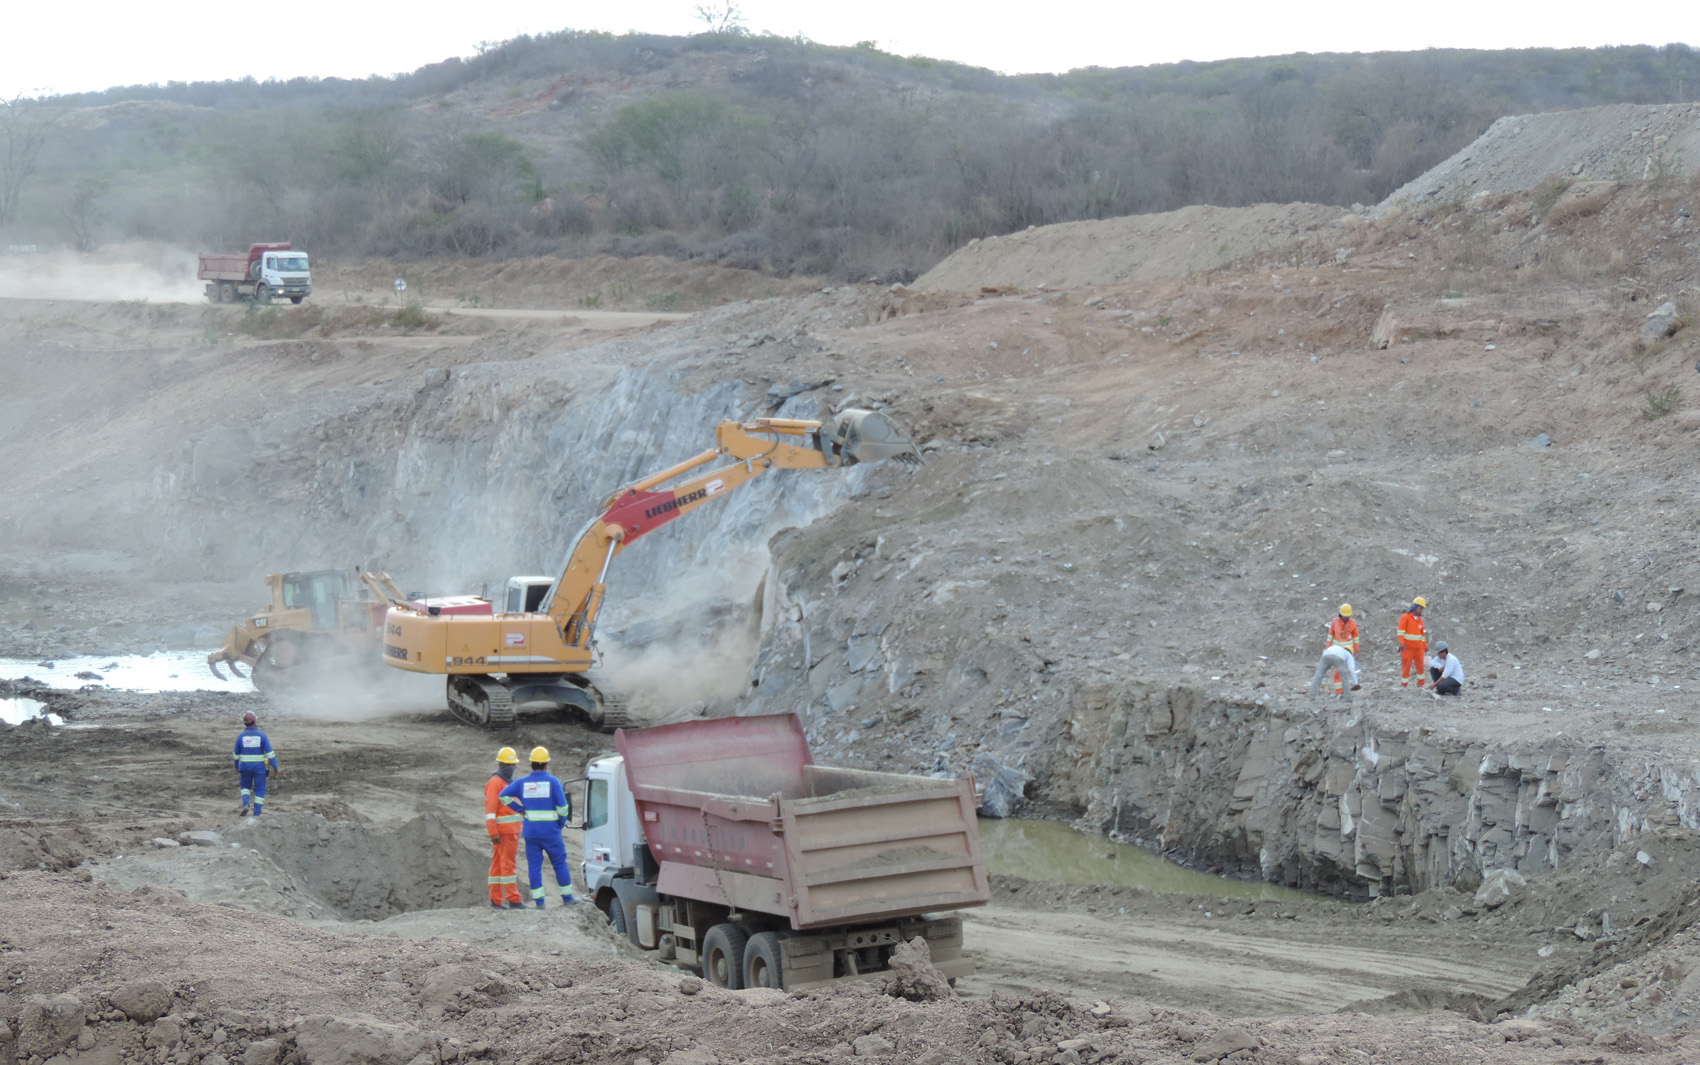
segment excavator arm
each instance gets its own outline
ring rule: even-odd
[[[605,577],[613,558],[641,537],[775,469],[825,469],[890,458],[918,466],[922,456],[887,417],[870,410],[847,410],[828,423],[807,420],[764,418],[746,422],[724,421],[717,427],[715,448],[633,483],[610,496],[578,538],[554,586],[541,608],[554,619],[567,646],[587,647],[605,594]],[[730,458],[731,463],[689,476],[712,462]]]

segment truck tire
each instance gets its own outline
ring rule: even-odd
[[[703,979],[712,985],[730,990],[743,989],[744,955],[747,937],[743,930],[729,922],[713,925],[704,936],[701,957]]]
[[[615,895],[609,899],[607,912],[609,924],[614,932],[621,937],[628,937],[628,921],[624,907],[619,897]]]
[[[227,281],[219,283],[217,287],[217,301],[228,304],[237,302],[239,298],[235,284]]]
[[[295,305],[300,305],[303,301],[305,297],[301,296],[290,297],[291,303]]]
[[[268,285],[261,283],[256,286],[254,298],[256,303],[263,304],[270,304],[272,301],[272,292]]]
[[[767,988],[784,989],[783,958],[780,933],[765,930],[749,938],[744,950],[743,985],[747,988]]]

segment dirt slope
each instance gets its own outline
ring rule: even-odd
[[[1170,212],[1052,225],[973,242],[952,254],[916,281],[916,291],[956,290],[978,292],[982,287],[1026,289],[1067,289],[1204,274],[1259,255],[1287,256],[1298,246],[1330,240],[1329,231],[1345,214],[1338,208],[1308,204],[1263,204],[1240,208],[1193,206]]]

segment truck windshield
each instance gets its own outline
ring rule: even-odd
[[[587,780],[585,805],[586,813],[586,828],[598,828],[608,821],[608,780]]]
[[[281,271],[290,272],[305,272],[309,270],[307,256],[288,256],[275,259],[275,268]]]

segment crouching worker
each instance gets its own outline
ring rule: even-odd
[[[1352,693],[1361,689],[1355,656],[1348,647],[1336,643],[1325,649],[1306,692],[1314,698],[1329,672],[1335,672],[1337,677],[1345,683],[1345,689],[1339,693],[1346,704],[1353,702]]]
[[[1466,678],[1461,662],[1456,655],[1451,654],[1447,643],[1440,642],[1435,645],[1434,654],[1430,661],[1429,673],[1434,682],[1433,695],[1438,696],[1459,696]]]
[[[561,782],[547,771],[550,756],[546,748],[538,745],[530,753],[531,773],[509,784],[501,792],[501,800],[514,810],[522,812],[525,819],[521,835],[525,842],[531,898],[539,909],[545,906],[542,873],[543,858],[547,855],[559,887],[562,904],[575,903],[562,831],[570,817],[570,806]]]

